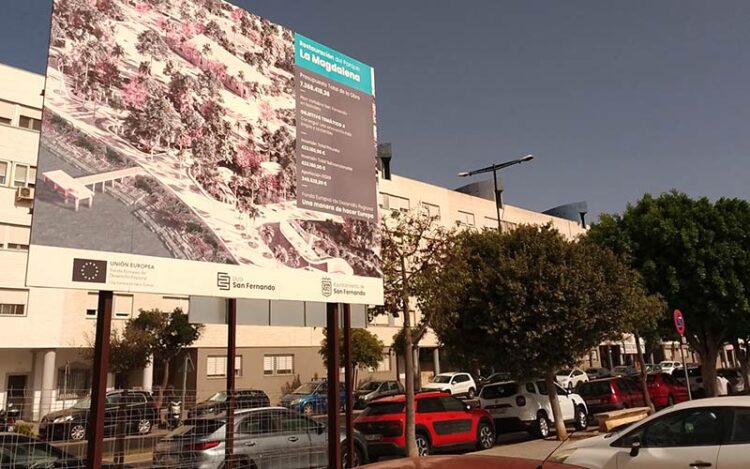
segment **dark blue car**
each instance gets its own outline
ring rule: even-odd
[[[281,406],[309,415],[318,414],[327,412],[327,381],[323,380],[321,381],[314,381],[301,385],[291,393],[284,395],[280,402]],[[344,385],[340,382],[340,406],[343,411],[346,396],[346,391]]]

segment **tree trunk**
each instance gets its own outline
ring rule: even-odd
[[[736,360],[739,362],[740,368],[745,390],[749,389],[750,377],[750,365],[748,362],[748,355],[747,350],[743,350],[740,348],[739,339],[735,337],[732,342],[735,353]],[[745,341],[745,345],[747,346],[747,341]]]
[[[715,397],[717,394],[717,389],[716,380],[717,372],[716,362],[718,357],[720,346],[716,344],[721,342],[716,340],[712,337],[708,337],[704,334],[702,338],[697,335],[695,331],[684,335],[693,350],[697,351],[700,358],[703,383],[706,397]]]
[[[548,393],[548,397],[551,405],[557,437],[557,439],[561,441],[567,438],[568,434],[562,414],[558,397],[557,392],[555,373],[554,371],[548,371],[545,377],[545,381]]]
[[[170,360],[163,360],[163,369],[162,382],[157,396],[156,403],[156,408],[161,409],[163,403],[164,391],[168,384],[169,374]]]
[[[647,381],[647,373],[645,360],[643,352],[641,349],[641,341],[640,336],[636,333],[634,333],[634,337],[637,351],[637,355],[640,367],[640,378],[641,388],[645,405],[649,408],[649,416],[655,412],[655,407],[648,392]]]

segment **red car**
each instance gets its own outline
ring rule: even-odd
[[[449,394],[440,392],[419,393],[415,396],[416,406],[416,441],[420,457],[436,451],[471,449],[490,449],[495,443],[496,434],[492,418],[488,412],[478,408],[474,409]],[[355,421],[355,428],[361,432],[367,442],[370,459],[375,460],[382,456],[405,456],[405,395],[397,395],[376,400],[369,404],[364,411]]]
[[[647,388],[652,401],[656,408],[668,407],[676,403],[683,402],[688,400],[688,394],[687,387],[675,379],[671,374],[665,373],[652,373],[647,376]]]
[[[591,416],[600,413],[627,408],[639,407],[644,405],[643,393],[637,383],[633,379],[622,377],[615,377],[590,381],[582,384],[576,391],[584,400]]]

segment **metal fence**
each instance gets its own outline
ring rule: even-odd
[[[311,411],[294,400],[286,400],[283,406],[269,401],[262,392],[236,391],[233,427],[229,427],[228,403],[227,394],[221,392],[208,396],[191,392],[159,396],[146,391],[134,389],[107,391],[104,418],[103,462],[119,467],[204,468],[224,468],[229,460],[237,468],[281,467],[290,468],[328,467],[328,434],[325,402],[316,404]],[[88,422],[90,407],[89,390],[70,391],[64,397],[51,390],[38,390],[22,393],[0,392],[0,467],[58,467],[58,461],[66,460],[63,467],[85,467],[89,429]],[[365,462],[365,443],[355,436],[355,466]],[[342,415],[340,439],[345,440],[344,419]]]

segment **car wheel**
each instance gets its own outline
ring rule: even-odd
[[[136,428],[137,433],[141,435],[145,435],[150,433],[152,428],[152,424],[150,420],[146,418],[142,418],[137,421]]]
[[[342,460],[345,468],[361,466],[365,463],[363,451],[359,447],[355,445],[354,450],[354,456],[351,467],[348,465],[348,461],[347,454],[346,450],[343,451],[342,456]]]
[[[588,417],[586,412],[582,406],[578,406],[576,410],[576,415],[575,428],[578,432],[586,429],[588,425]]]
[[[546,415],[542,412],[539,412],[535,424],[535,430],[536,436],[544,439],[548,437],[550,433],[550,422]]]
[[[80,424],[75,424],[71,426],[69,433],[70,440],[80,441],[86,438],[86,429],[84,425]]]
[[[495,432],[493,428],[489,423],[485,421],[481,421],[479,424],[477,438],[477,448],[480,450],[486,450],[491,448],[495,445],[496,437]]]
[[[431,451],[431,447],[429,439],[424,433],[420,432],[416,434],[416,444],[419,457],[430,455]]]
[[[667,407],[670,407],[674,405],[674,397],[670,394],[668,397],[667,403]]]
[[[476,392],[474,388],[470,388],[467,394],[467,398],[470,399],[474,399],[476,394]]]
[[[313,405],[310,403],[308,403],[303,406],[303,412],[304,414],[309,416],[313,414]]]

